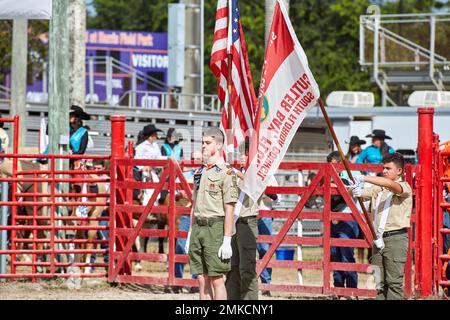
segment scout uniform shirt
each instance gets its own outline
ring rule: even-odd
[[[401,195],[393,194],[388,216],[384,231],[384,232],[398,230],[410,227],[410,216],[412,208],[412,190],[409,184],[404,181],[398,180],[397,182],[402,186],[403,192]],[[362,198],[371,198],[372,208],[372,213],[375,221],[381,221],[381,217],[385,202],[390,190],[378,186],[362,189]],[[375,206],[379,192],[382,192],[382,197],[376,213],[375,211]],[[378,229],[379,225],[375,225],[375,229]]]
[[[197,170],[194,175],[194,182],[193,199],[195,202],[194,215],[196,218],[200,218],[225,217],[225,204],[232,203],[236,203],[238,199],[238,191],[236,181],[236,176],[231,167],[221,159],[213,165],[204,165]]]
[[[266,208],[270,208],[273,200],[266,195],[265,194],[261,195],[259,199],[255,203],[246,193],[245,195],[239,215],[239,217],[244,217],[257,216],[262,204]],[[269,186],[279,186],[276,180],[273,175],[269,183]],[[243,184],[243,180],[239,179],[239,184],[238,182],[239,189],[240,193],[240,188]]]

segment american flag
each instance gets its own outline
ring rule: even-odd
[[[227,88],[228,68],[228,53],[232,54],[231,86],[232,122],[233,143],[234,147],[241,144],[251,133],[249,130],[253,129],[257,101],[255,93],[249,65],[247,51],[242,26],[240,20],[237,0],[219,0],[217,5],[215,31],[214,36],[210,64],[210,68],[217,78],[218,84],[218,95],[223,107],[221,128],[225,134],[226,146],[231,145],[227,140],[228,120],[228,92]],[[229,19],[231,15],[231,24]]]

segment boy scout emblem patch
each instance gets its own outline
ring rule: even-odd
[[[215,170],[215,172],[220,173],[222,170],[218,167],[216,167]]]

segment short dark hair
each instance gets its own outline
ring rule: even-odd
[[[340,155],[338,151],[334,151],[330,153],[327,157],[327,162],[330,163],[333,159],[339,162],[341,161],[341,159]]]
[[[100,165],[105,166],[105,161],[102,159],[93,159],[92,163],[94,164],[92,165]]]
[[[392,162],[393,163],[399,168],[404,169],[405,161],[403,155],[397,152],[383,156],[382,163],[384,164]]]

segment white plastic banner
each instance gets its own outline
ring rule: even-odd
[[[0,0],[0,20],[13,19],[38,19],[47,20],[51,19],[52,15],[52,0]]]

